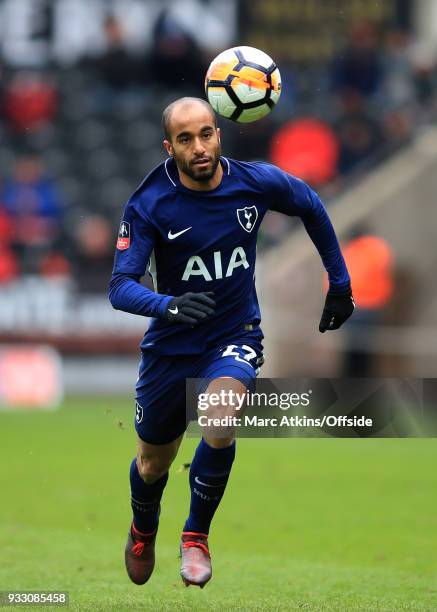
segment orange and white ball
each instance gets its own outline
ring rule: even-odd
[[[264,52],[252,47],[243,46],[232,48],[222,52],[212,61],[208,69],[205,80],[205,88],[207,97],[210,104],[219,115],[237,122],[244,123],[254,122],[269,114],[278,102],[281,91],[281,79],[279,70],[271,57]]]

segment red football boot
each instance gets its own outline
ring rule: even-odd
[[[148,581],[153,571],[155,563],[155,542],[157,529],[150,533],[143,533],[138,531],[132,522],[131,528],[129,532],[125,549],[125,561],[126,569],[130,579],[136,584],[141,585]]]
[[[180,573],[183,581],[187,587],[193,585],[203,588],[207,582],[211,579],[212,574],[211,559],[208,546],[208,535],[194,532],[182,532],[180,551],[182,560]]]

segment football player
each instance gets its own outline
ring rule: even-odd
[[[302,181],[267,163],[235,161],[222,156],[219,130],[214,112],[206,101],[195,98],[180,98],[163,111],[164,145],[169,157],[148,175],[127,203],[121,222],[109,295],[114,308],[153,318],[141,344],[141,361],[136,390],[135,426],[138,435],[137,454],[130,467],[131,501],[133,516],[125,551],[126,570],[133,583],[143,584],[151,577],[155,561],[154,548],[159,519],[161,498],[168,479],[168,470],[176,455],[187,425],[185,387],[186,378],[208,380],[207,395],[225,390],[243,395],[253,382],[263,361],[261,320],[254,280],[257,234],[266,211],[273,210],[300,218],[320,255],[329,277],[329,288],[319,327],[320,332],[338,329],[352,313],[354,306],[349,277],[332,224],[318,195]],[[234,431],[218,435],[207,428],[198,446],[190,468],[191,503],[189,513],[181,534],[182,578],[186,585],[204,586],[212,576],[208,538],[211,522],[224,493],[235,456]],[[139,284],[148,264],[154,284],[154,292]],[[215,407],[216,414],[229,411],[229,405]]]

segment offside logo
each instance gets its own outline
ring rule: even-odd
[[[129,248],[130,244],[130,223],[122,221],[120,227],[118,235],[117,245],[117,249],[122,250]]]

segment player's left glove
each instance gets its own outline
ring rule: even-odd
[[[326,298],[325,304],[319,326],[319,330],[322,334],[327,330],[336,330],[352,315],[355,305],[350,288],[348,291],[341,294],[335,294],[328,292]]]

